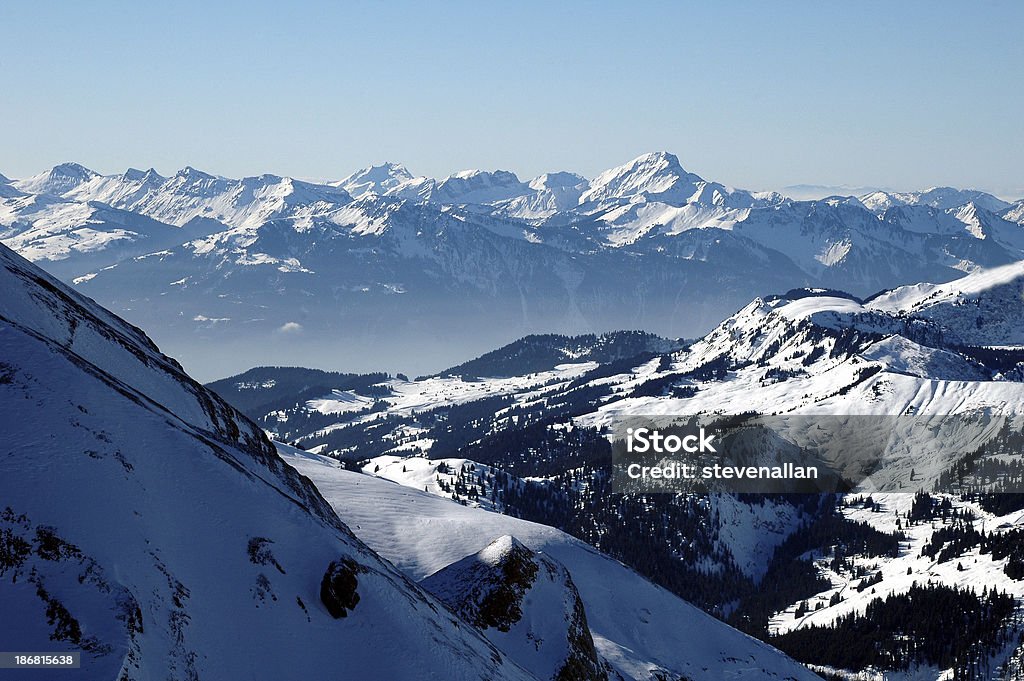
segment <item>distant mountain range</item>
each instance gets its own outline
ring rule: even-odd
[[[861,296],[917,281],[947,282],[982,267],[995,267],[1024,258],[1024,207],[978,191],[941,188],[915,193],[883,192],[799,202],[776,193],[739,190],[684,170],[675,155],[661,152],[644,155],[590,179],[560,171],[524,181],[507,171],[464,171],[441,179],[417,177],[397,163],[367,168],[338,181],[318,184],[272,175],[229,180],[188,167],[167,178],[150,169],[105,177],[77,164],[63,164],[25,180],[0,179],[0,240],[148,331],[202,377],[222,376],[258,363],[304,364],[364,371],[382,366],[379,357],[399,357],[409,373],[429,373],[530,333],[593,333],[636,327],[671,338],[697,336],[758,295],[798,287],[836,287]]]

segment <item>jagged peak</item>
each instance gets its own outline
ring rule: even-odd
[[[372,165],[357,172],[365,174],[382,174],[391,177],[399,177],[403,179],[411,179],[415,176],[403,164],[387,161],[378,165]]]
[[[212,180],[217,179],[215,176],[199,170],[189,165],[184,167],[175,174],[176,177],[184,178],[194,180]]]
[[[375,178],[400,177],[403,179],[411,179],[415,176],[402,164],[389,161],[364,167],[352,173],[342,180],[343,182],[347,180],[358,178]]]
[[[294,182],[293,178],[280,176],[268,173],[264,173],[257,176],[248,176],[241,179],[240,183],[244,185],[249,185],[264,186],[262,185],[290,184]]]
[[[580,203],[613,199],[622,199],[642,194],[653,196],[663,196],[673,202],[684,202],[695,194],[704,183],[703,178],[682,168],[677,157],[669,152],[660,151],[643,154],[622,165],[606,170],[595,178],[591,184],[590,189],[581,196]]]
[[[455,172],[443,181],[458,180],[470,180],[478,178],[487,178],[497,180],[502,183],[519,183],[521,182],[517,175],[511,171],[501,170],[488,171],[476,169],[469,169]]]
[[[682,168],[676,155],[666,151],[654,151],[642,154],[631,161],[628,165],[635,165],[657,163]]]
[[[392,162],[385,162],[378,165],[373,165],[357,170],[339,181],[331,182],[330,186],[342,188],[357,199],[369,194],[382,194],[404,183],[414,180],[414,176],[404,165]]]
[[[160,174],[152,167],[145,171],[134,168],[128,168],[122,175],[123,181],[146,183],[162,183],[167,179]]]

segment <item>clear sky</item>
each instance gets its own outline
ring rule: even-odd
[[[106,173],[153,166],[165,174],[189,164],[228,177],[271,172],[309,178],[338,178],[359,167],[387,160],[403,162],[416,174],[442,176],[463,168],[509,169],[525,177],[563,168],[589,176],[649,150],[674,151],[688,170],[736,186],[761,189],[799,183],[865,185],[912,189],[944,184],[982,188],[1014,197],[1024,194],[1024,1],[839,2],[547,2],[243,2],[56,2],[7,0],[0,8],[0,173],[23,177],[70,159]]]

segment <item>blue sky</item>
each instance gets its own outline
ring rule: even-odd
[[[415,174],[444,175],[463,168],[510,169],[526,178],[550,170],[572,169],[589,176],[649,150],[672,150],[688,170],[733,185],[758,189],[801,183],[864,185],[911,189],[943,184],[982,188],[1013,196],[1024,194],[1024,39],[1023,2],[674,2],[670,3],[540,2],[245,2],[98,2],[7,2],[0,6],[0,127],[0,172],[18,178],[70,159],[110,174],[132,165],[168,173],[188,164],[230,177],[268,172],[335,179],[361,166],[386,160],[403,161]]]

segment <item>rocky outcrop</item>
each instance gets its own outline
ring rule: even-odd
[[[465,620],[482,630],[491,642],[538,678],[560,681],[607,680],[607,674],[595,649],[583,604],[567,569],[552,558],[533,551],[511,536],[507,535],[494,540],[482,550],[451,565],[424,579],[421,584]]]

